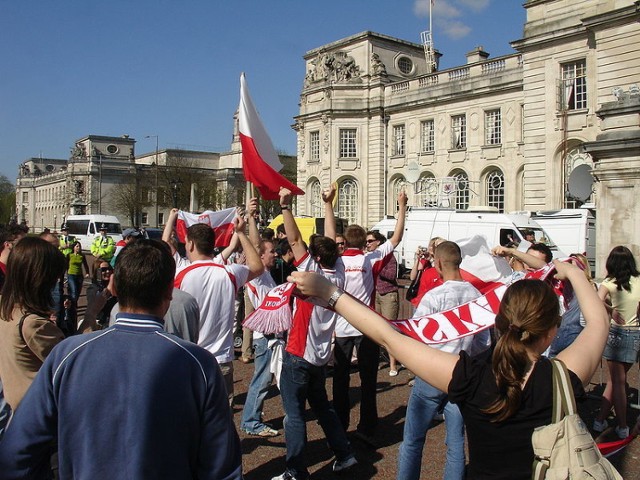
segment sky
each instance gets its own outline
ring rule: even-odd
[[[15,181],[19,164],[32,157],[67,159],[76,139],[89,135],[129,136],[136,139],[136,155],[154,151],[157,139],[143,137],[157,134],[159,148],[179,148],[223,152],[230,151],[234,116],[239,100],[239,76],[245,72],[251,96],[276,149],[295,156],[296,135],[292,128],[305,75],[304,54],[312,49],[367,30],[420,44],[420,33],[429,28],[429,0],[68,0],[0,0],[0,137],[0,173]],[[465,64],[465,54],[480,45],[494,57],[513,53],[510,42],[521,38],[525,19],[524,0],[435,0],[433,11],[434,46],[442,53],[440,70]]]

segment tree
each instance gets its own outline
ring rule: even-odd
[[[0,175],[0,223],[7,223],[15,216],[16,208],[16,196],[15,187],[5,175]]]
[[[173,207],[173,198],[176,194],[177,207],[184,210],[188,210],[190,206],[191,194],[191,185],[196,184],[197,188],[195,189],[196,201],[199,211],[208,208],[213,208],[216,202],[217,192],[217,185],[215,173],[198,164],[197,160],[186,151],[176,150],[170,150],[167,155],[166,162],[160,169],[158,179],[158,193],[159,205],[166,207]]]
[[[148,187],[141,187],[141,185],[150,185],[150,171],[139,167],[132,171],[133,175],[127,175],[123,176],[122,181],[111,188],[108,195],[108,202],[110,207],[115,211],[124,213],[132,226],[137,226],[141,224],[141,213],[147,207],[153,204],[152,200],[152,196]]]

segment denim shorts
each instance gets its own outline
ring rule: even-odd
[[[638,353],[640,349],[640,327],[622,328],[616,325],[611,325],[608,338],[603,355],[605,359],[618,362],[632,364],[638,360]]]

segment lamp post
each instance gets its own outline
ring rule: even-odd
[[[155,219],[154,221],[156,229],[158,226],[158,172],[159,167],[158,166],[158,135],[148,135],[144,138],[155,138],[156,142],[155,157]]]
[[[173,208],[178,208],[178,191],[181,185],[182,185],[182,181],[180,179],[174,180],[173,178],[170,182],[171,184],[172,190]]]

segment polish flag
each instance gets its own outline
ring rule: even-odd
[[[209,225],[215,231],[215,247],[224,247],[229,245],[234,229],[234,221],[236,214],[236,208],[229,208],[218,211],[205,211],[199,214],[190,213],[182,211],[178,211],[175,229],[178,239],[181,243],[185,242],[187,229],[192,225],[200,223]]]
[[[239,133],[242,149],[242,161],[245,180],[256,186],[264,200],[278,200],[280,187],[288,188],[294,195],[304,195],[303,191],[283,176],[278,173],[283,167],[255,108],[249,94],[245,79],[244,72],[240,78]]]

